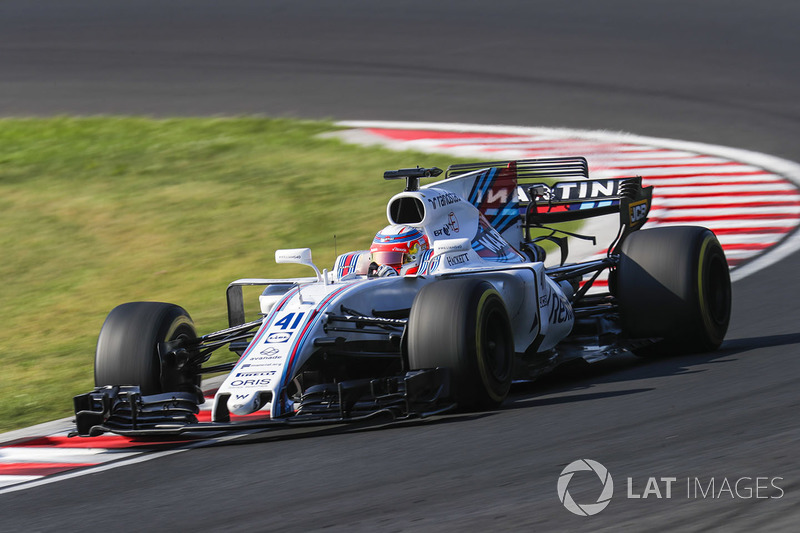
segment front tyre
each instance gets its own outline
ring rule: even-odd
[[[507,312],[501,296],[491,284],[477,278],[463,278],[437,281],[423,287],[413,302],[408,324],[408,354],[410,370],[440,367],[449,368],[452,374],[451,393],[460,408],[468,410],[498,407],[507,396],[511,383],[514,348],[513,336]]]
[[[623,243],[616,272],[616,295],[620,308],[623,329],[632,338],[662,337],[669,346],[684,351],[702,352],[715,350],[720,346],[727,331],[731,308],[731,286],[728,266],[723,249],[713,232],[707,228],[691,226],[653,228],[632,233]]]
[[[198,375],[185,375],[173,369],[162,369],[157,344],[182,338],[196,338],[195,327],[188,313],[178,305],[156,302],[133,302],[123,304],[112,310],[105,322],[99,335],[95,357],[95,385],[99,387],[109,385],[130,385],[139,386],[142,394],[147,395],[171,392],[183,389],[191,390],[199,381]]]

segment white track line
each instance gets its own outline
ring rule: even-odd
[[[5,463],[37,463],[46,462],[69,463],[100,463],[129,457],[140,453],[122,449],[88,448],[76,448],[34,447],[11,446],[0,448],[0,462]]]

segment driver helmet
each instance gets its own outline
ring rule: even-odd
[[[404,274],[414,274],[418,267],[418,262],[423,252],[429,248],[428,241],[424,233],[415,228],[407,226],[389,225],[377,233],[370,248],[370,261],[380,266],[387,265]]]

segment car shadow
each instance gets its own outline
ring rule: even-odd
[[[794,345],[800,345],[800,333],[785,334],[753,337],[727,340],[717,351],[707,353],[654,355],[646,357],[640,357],[630,354],[619,355],[596,363],[587,363],[583,361],[571,362],[558,368],[553,372],[533,382],[514,384],[510,397],[503,409],[590,400],[602,397],[634,394],[651,390],[653,388],[638,388],[621,391],[575,395],[559,398],[544,398],[536,401],[535,397],[585,390],[604,383],[626,382],[659,377],[674,376],[705,372],[709,369],[700,367],[710,364],[725,364],[756,349]]]
[[[595,400],[605,398],[623,396],[651,391],[654,388],[637,388],[620,391],[612,391],[582,394],[573,394],[568,396],[564,396],[541,398],[532,397],[529,395],[522,395],[513,398],[502,406],[502,410],[507,410],[525,408],[537,407]],[[548,395],[552,393],[547,392]]]

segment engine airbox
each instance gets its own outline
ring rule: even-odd
[[[400,225],[411,224],[419,224],[425,219],[425,207],[423,203],[419,198],[411,196],[401,196],[396,198],[391,201],[388,207],[388,216],[392,224]]]

